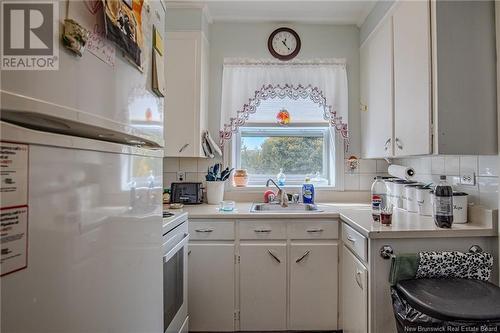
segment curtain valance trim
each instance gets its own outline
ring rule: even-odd
[[[263,85],[260,89],[255,91],[254,97],[250,98],[248,103],[244,104],[242,109],[238,110],[236,117],[231,117],[229,123],[225,123],[223,127],[219,132],[220,141],[219,142],[220,147],[223,148],[225,142],[231,139],[234,133],[238,131],[239,127],[243,126],[249,118],[251,114],[254,114],[261,101],[278,97],[282,99],[286,97],[296,100],[300,98],[304,99],[309,98],[315,103],[319,104],[324,109],[324,119],[329,121],[330,126],[334,128],[337,132],[341,134],[347,145],[348,141],[348,126],[343,120],[341,116],[337,116],[337,113],[332,106],[327,104],[326,98],[320,89],[311,85],[305,86],[300,85],[295,86],[290,84],[272,86],[270,83],[269,85]]]
[[[289,61],[282,61],[274,59],[262,59],[240,58],[224,58],[224,66],[261,66],[259,65],[268,66],[313,66],[332,65],[344,67],[346,66],[346,59],[342,58],[313,59],[307,60],[296,59]]]

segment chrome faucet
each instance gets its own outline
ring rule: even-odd
[[[270,178],[271,179],[268,179],[266,183],[266,187],[269,187],[269,184],[272,183],[278,190],[277,196],[278,202],[282,207],[288,207],[288,197],[285,191],[279,186],[278,186],[274,180]]]

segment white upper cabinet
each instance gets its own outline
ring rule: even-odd
[[[422,155],[431,153],[431,78],[430,45],[430,22],[429,3],[425,1],[407,1],[399,3],[393,15],[394,57],[394,126],[395,130],[394,151],[394,156]]]
[[[393,107],[393,84],[392,25],[392,20],[387,20],[376,30],[369,40],[364,43],[360,50],[361,64],[361,103],[362,157],[369,158],[392,156],[393,152],[393,144],[392,140],[393,132],[393,119],[392,115]]]
[[[435,129],[434,140],[434,152],[441,154],[460,154],[467,155],[498,154],[497,125],[496,41],[495,24],[495,1],[431,1],[431,24],[433,75],[433,105]]]
[[[398,1],[360,49],[361,65],[361,114],[362,158],[410,156],[432,154],[497,154],[496,66],[494,1]]]
[[[166,44],[167,56],[165,72],[166,85],[165,110],[165,156],[172,157],[205,157],[201,144],[202,132],[207,129],[208,79],[208,67],[209,47],[208,41],[202,31],[167,32]]]

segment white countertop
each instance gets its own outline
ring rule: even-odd
[[[432,217],[421,216],[416,213],[410,213],[396,209],[394,212],[391,226],[386,226],[373,222],[369,205],[358,203],[322,203],[316,205],[323,211],[315,212],[250,212],[252,202],[237,202],[235,211],[229,212],[220,212],[218,205],[207,205],[207,204],[187,206],[180,210],[170,210],[172,211],[187,212],[190,219],[232,219],[236,220],[245,219],[273,218],[288,219],[320,218],[325,219],[340,219],[354,228],[366,237],[374,239],[379,238],[413,238],[495,236],[497,235],[497,210],[489,210],[479,206],[471,206],[469,217],[471,222],[463,224],[453,224],[451,229],[439,228],[435,225]]]
[[[416,213],[411,213],[398,209],[393,212],[392,223],[389,227],[373,221],[370,208],[360,209],[344,209],[340,210],[340,215],[342,220],[350,225],[365,236],[372,239],[389,238],[420,238],[443,237],[463,237],[486,236],[497,236],[497,224],[492,222],[496,219],[496,211],[488,210],[478,207],[471,208],[471,222],[462,224],[452,224],[452,228],[440,228],[436,226],[431,216],[421,216]],[[478,216],[483,214],[486,216]]]
[[[309,218],[339,218],[339,209],[344,208],[367,207],[369,206],[365,204],[316,204],[321,211],[288,212],[271,212],[267,211],[263,212],[250,212],[253,203],[249,202],[237,202],[235,210],[230,212],[219,211],[219,205],[213,205],[204,204],[198,205],[187,205],[182,209],[178,211],[188,212],[190,218],[196,219],[201,218],[211,219],[216,218],[238,219],[275,218],[296,218],[300,219]],[[175,212],[175,210],[171,210],[170,211]]]

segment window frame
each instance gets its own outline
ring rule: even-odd
[[[326,172],[322,176],[326,176],[328,180],[328,185],[319,184],[315,186],[321,189],[338,190],[343,190],[343,162],[344,158],[342,149],[338,149],[340,141],[336,132],[332,130],[328,123],[294,123],[281,127],[274,123],[258,123],[247,123],[238,129],[231,144],[232,165],[236,168],[241,168],[241,145],[242,131],[249,132],[258,136],[268,135],[275,136],[303,136],[309,132],[313,136],[322,136],[324,141],[323,148],[323,159],[326,164]],[[254,184],[246,186],[248,188],[263,188],[266,184]],[[301,187],[301,184],[294,184],[290,185],[286,185],[285,188],[296,188]],[[231,186],[232,189],[242,189],[237,187]],[[268,127],[273,129],[266,130]],[[253,127],[256,130],[252,131]]]

